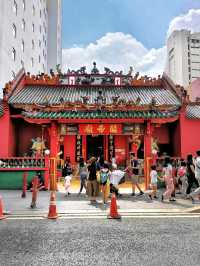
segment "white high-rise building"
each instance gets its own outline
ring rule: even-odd
[[[32,74],[37,74],[40,72],[49,72],[50,68],[55,69],[56,65],[61,63],[61,8],[62,0],[0,0],[0,87],[4,86],[6,82],[14,78],[18,71],[23,67],[24,67],[26,71]]]
[[[169,37],[167,41],[167,62],[166,66],[167,66],[166,72],[168,75],[175,83],[185,87],[186,88],[195,79],[200,77],[200,33],[192,33],[186,30],[181,30],[179,31],[174,31]]]

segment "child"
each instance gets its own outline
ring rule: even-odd
[[[125,172],[122,171],[117,169],[117,165],[116,164],[112,164],[112,170],[110,178],[110,193],[115,193],[116,196],[121,196],[121,194],[119,194],[119,191],[118,186],[120,182],[121,182],[125,175]]]
[[[111,172],[110,174],[108,163],[107,165],[105,162],[103,167],[100,171],[100,181],[102,193],[102,198],[104,206],[108,205],[107,204],[108,195],[107,191],[107,187],[109,182],[110,176]]]
[[[71,184],[71,179],[72,179],[71,175],[67,175],[66,177],[65,175],[65,186],[66,196],[70,195],[70,192],[69,192]]]
[[[161,199],[162,201],[166,198],[170,199],[168,200],[171,201],[176,201],[173,197],[172,199],[172,194],[174,190],[174,183],[172,175],[172,165],[170,163],[170,159],[171,158],[167,157],[166,156],[164,165],[163,170],[163,175],[166,187],[166,191],[163,194]]]
[[[149,195],[149,197],[152,201],[152,195],[156,200],[157,198],[156,194],[157,192],[157,188],[158,174],[156,170],[156,165],[152,165],[151,167],[150,178],[150,187],[152,190]]]
[[[180,168],[179,168],[177,173],[178,177],[178,183],[180,186],[180,192],[186,196],[186,191],[188,183],[187,182],[186,167],[186,163],[183,161],[181,161],[181,165]]]

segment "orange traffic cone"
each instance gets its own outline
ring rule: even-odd
[[[1,196],[0,197],[0,220],[7,218],[6,217],[5,215],[4,217],[3,210],[3,204]]]
[[[48,217],[48,219],[57,219],[58,217],[56,209],[56,203],[55,196],[55,192],[51,192],[50,203]]]
[[[117,208],[116,196],[115,193],[112,193],[112,195],[110,207],[110,214],[108,216],[109,219],[121,219],[121,217],[118,213]]]

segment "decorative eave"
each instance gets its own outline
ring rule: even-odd
[[[156,110],[136,111],[131,110],[127,111],[108,111],[95,110],[91,111],[70,111],[50,112],[38,111],[32,112],[22,112],[22,116],[25,118],[38,119],[51,119],[55,120],[64,119],[70,120],[69,119],[75,120],[73,119],[83,120],[104,119],[108,120],[131,119],[163,119],[167,118],[178,117],[179,113],[179,111],[178,110],[170,111],[166,111],[164,112]]]

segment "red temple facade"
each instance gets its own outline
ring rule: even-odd
[[[87,73],[84,67],[77,71],[69,71],[64,74],[60,72],[56,74],[32,76],[21,70],[14,81],[7,83],[3,91],[3,98],[0,104],[0,130],[1,134],[0,143],[0,158],[7,157],[20,157],[32,155],[34,144],[37,148],[37,140],[43,143],[39,150],[40,155],[49,148],[51,157],[56,157],[58,153],[62,151],[61,157],[69,156],[72,163],[76,163],[81,155],[86,160],[92,156],[102,156],[108,161],[115,160],[118,165],[126,165],[132,152],[139,158],[151,158],[165,153],[175,157],[184,157],[189,153],[193,153],[200,148],[199,132],[200,128],[200,104],[190,102],[186,92],[183,88],[174,85],[172,81],[165,75],[156,79],[145,77],[132,76],[132,71],[125,75],[121,72],[113,72],[105,67],[105,73],[100,74],[95,63],[91,73]]]

